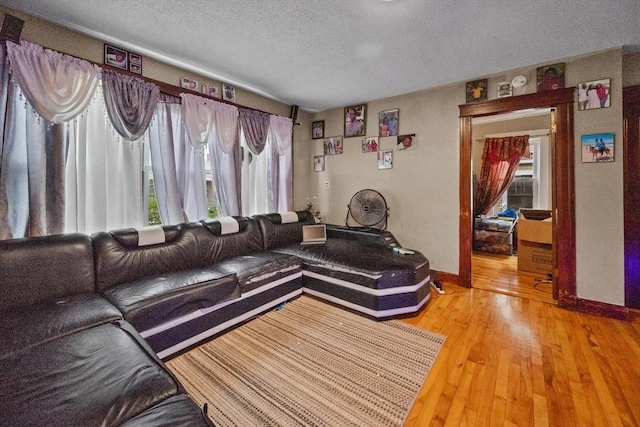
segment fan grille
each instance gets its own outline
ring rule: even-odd
[[[349,205],[349,212],[354,221],[363,226],[373,226],[381,223],[386,219],[387,211],[386,201],[380,193],[374,190],[368,189],[357,192],[352,198]]]

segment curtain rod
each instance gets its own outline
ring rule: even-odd
[[[485,135],[485,137],[481,139],[476,139],[476,141],[483,142],[487,138],[495,138],[515,136],[528,135],[531,137],[541,136],[545,136],[550,134],[550,129],[535,129],[537,130],[515,132],[501,133],[491,134]]]

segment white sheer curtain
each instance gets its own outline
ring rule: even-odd
[[[163,224],[176,224],[188,221],[196,221],[208,217],[208,201],[206,195],[204,155],[203,147],[211,136],[210,130],[206,135],[199,134],[196,146],[201,147],[197,150],[190,141],[183,117],[184,111],[184,104],[159,102],[156,110],[156,114],[150,125],[149,134],[154,183],[161,217]]]
[[[213,141],[209,143],[210,154],[214,187],[216,192],[216,198],[218,202],[218,212],[219,216],[241,215],[241,207],[242,201],[239,182],[240,176],[239,170],[240,166],[238,136],[238,109],[234,106],[221,103],[214,103],[213,108],[215,119]]]
[[[249,216],[273,212],[274,210],[269,208],[267,193],[267,179],[269,172],[269,167],[273,154],[271,153],[269,141],[262,154],[258,155],[252,154],[248,146],[242,128],[240,131],[240,142],[244,156],[242,163],[242,215]]]
[[[144,225],[143,215],[142,186],[142,155],[140,142],[123,143],[119,135],[112,127],[107,115],[101,86],[99,86],[93,100],[82,115],[68,124],[69,137],[68,158],[65,174],[66,183],[65,190],[66,209],[65,214],[65,232],[75,232],[92,233],[96,231],[132,227],[140,227]]]
[[[292,132],[293,122],[290,118],[272,115],[270,118],[270,125],[267,140],[271,147],[272,156],[270,159],[270,170],[268,186],[269,202],[269,211],[290,211],[292,207],[292,151],[291,147],[292,141]]]

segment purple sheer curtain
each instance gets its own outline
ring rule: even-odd
[[[242,128],[248,146],[251,152],[255,155],[260,155],[264,150],[270,124],[270,115],[266,113],[258,111],[245,109],[239,109],[239,123]]]
[[[482,167],[478,182],[478,186],[474,200],[474,211],[475,215],[486,215],[489,211],[502,196],[512,182],[521,159],[525,154],[528,158],[529,148],[529,136],[519,136],[499,138],[486,138],[482,159]]]
[[[103,70],[102,75],[103,89],[106,109],[111,122],[118,133],[127,140],[132,141],[139,139],[147,129],[152,118],[159,98],[159,87],[132,76],[125,76],[110,70]]]

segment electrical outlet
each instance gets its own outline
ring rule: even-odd
[[[329,181],[325,181],[325,188],[329,188]]]

